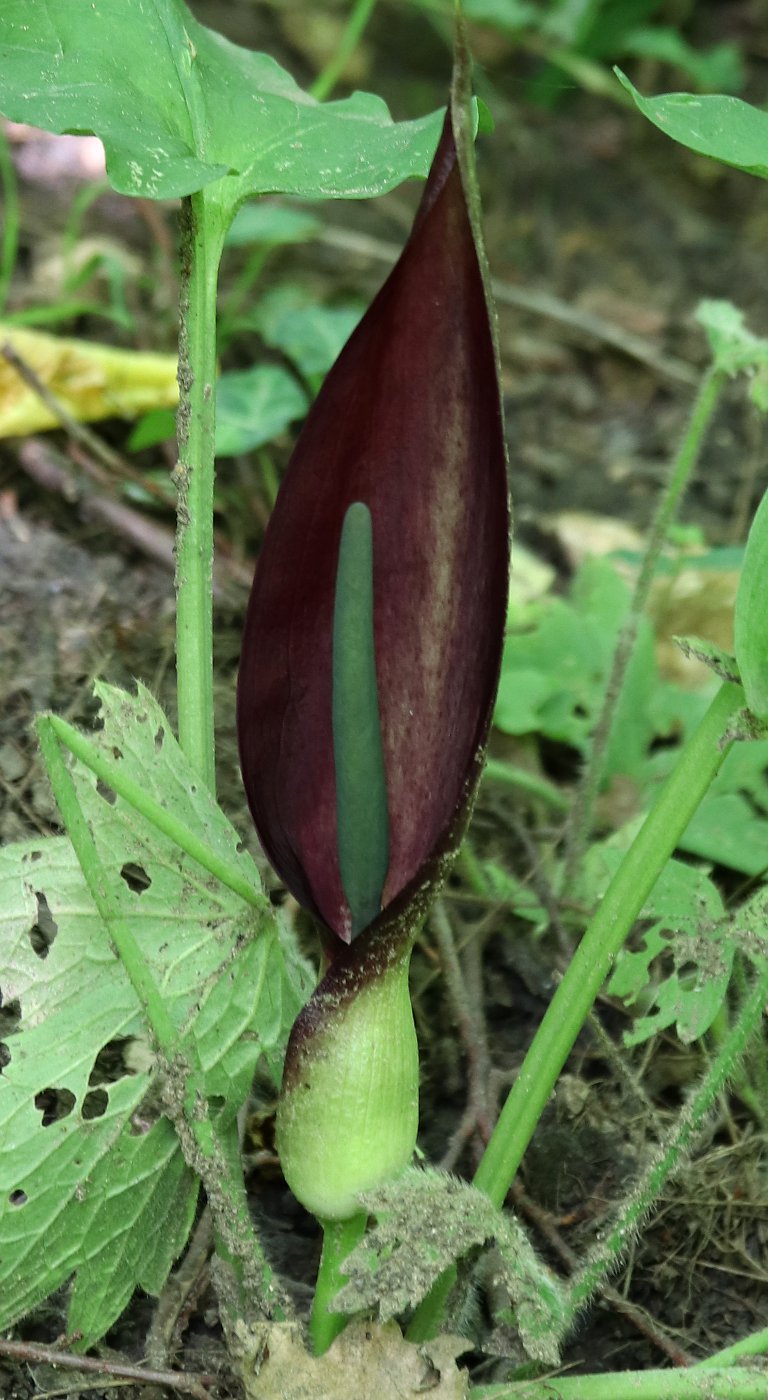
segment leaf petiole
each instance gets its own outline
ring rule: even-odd
[[[227,1133],[220,1132],[212,1114],[193,1036],[183,1037],[171,1016],[159,988],[147,964],[101,860],[91,829],[81,806],[51,718],[41,715],[37,721],[37,732],[53,793],[90,893],[114,949],[134,989],[162,1065],[167,1087],[164,1108],[177,1134],[183,1157],[203,1182],[213,1216],[221,1256],[232,1267],[238,1295],[232,1316],[252,1316],[255,1312],[282,1313],[272,1274],[252,1226],[244,1185]]]
[[[223,884],[252,906],[263,910],[269,907],[268,901],[243,875],[237,868],[227,862],[147,792],[142,785],[124,773],[119,764],[106,758],[97,746],[77,729],[58,715],[43,716],[43,722],[49,725],[58,740],[102,782],[112,789],[141,816]]]

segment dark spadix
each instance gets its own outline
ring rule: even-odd
[[[498,675],[507,602],[508,520],[505,454],[493,333],[453,123],[449,113],[407,245],[391,274],[325,380],[295,448],[262,546],[245,625],[238,690],[238,728],[242,773],[251,811],[266,854],[290,891],[321,927],[329,969],[293,1030],[285,1071],[280,1153],[295,1193],[320,1215],[340,1217],[354,1209],[353,1193],[393,1170],[354,1171],[328,1196],[313,1190],[323,1168],[306,1136],[294,1151],[293,1128],[306,1094],[325,1110],[337,1157],[346,1150],[350,1123],[338,1096],[343,1082],[368,1120],[370,1153],[407,1160],[416,1134],[417,1073],[412,1021],[401,1066],[387,1026],[377,1020],[369,1064],[363,1049],[363,1008],[380,987],[379,1020],[386,1004],[407,1020],[407,963],[415,931],[463,833],[480,772]],[[400,1100],[404,1142],[394,1146],[390,1088]],[[301,1190],[288,1159],[300,1160]]]

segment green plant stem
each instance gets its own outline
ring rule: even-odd
[[[744,702],[742,687],[726,681],[720,688],[694,734],[689,740],[608,887],[591,920],[535,1036],[476,1173],[475,1184],[500,1206],[503,1202],[547,1100],[600,988],[654,885],[721,766],[731,743],[725,737],[728,724]]]
[[[569,808],[568,798],[551,782],[537,774],[500,760],[489,758],[486,762],[483,773],[483,781],[497,784],[522,793],[544,803],[553,811],[564,812]]]
[[[768,1392],[768,1373],[765,1369],[732,1367],[707,1370],[674,1368],[659,1370],[548,1378],[536,1381],[475,1387],[470,1388],[470,1400],[764,1400]]]
[[[349,1321],[349,1314],[333,1312],[332,1302],[346,1281],[342,1266],[347,1257],[362,1239],[365,1233],[367,1222],[367,1213],[361,1212],[344,1221],[321,1221],[323,1232],[323,1242],[321,1259],[313,1301],[310,1324],[310,1334],[315,1354],[322,1355]]]
[[[102,305],[83,299],[63,299],[52,304],[46,304],[10,313],[4,319],[6,325],[23,328],[40,326],[51,327],[63,322],[70,322],[80,317],[86,316],[125,328],[125,318],[123,314],[113,311],[108,305]]]
[[[80,731],[58,716],[46,716],[58,739],[104,783],[122,798],[152,825],[228,888],[254,907],[265,910],[270,907],[267,898],[245,878],[242,873],[213,850],[148,793],[143,786],[125,774],[118,764],[107,759],[94,743],[86,738]]]
[[[20,223],[20,208],[18,192],[18,184],[7,138],[4,131],[0,129],[0,189],[2,193],[3,218],[2,223],[2,241],[0,247],[0,316],[4,311],[17,258]]]
[[[164,1107],[175,1128],[185,1160],[203,1182],[215,1224],[220,1256],[231,1266],[236,1282],[233,1305],[242,1317],[281,1311],[271,1271],[252,1227],[243,1180],[226,1136],[219,1134],[206,1097],[204,1075],[195,1058],[194,1039],[183,1040],[136,941],[99,854],[94,837],[79,802],[74,782],[65,762],[51,718],[41,715],[36,722],[38,735],[51,786],[90,893],[114,949],[134,989],[162,1067],[166,1086]]]
[[[622,687],[635,644],[640,621],[645,609],[659,558],[683,493],[696,463],[703,440],[718,403],[726,378],[723,370],[713,367],[708,370],[701,382],[683,439],[672,463],[670,475],[653,522],[640,569],[634,587],[628,612],[618,638],[601,710],[595,729],[589,755],[575,799],[569,824],[561,887],[564,891],[573,889],[591,827],[594,806],[599,788],[605,754],[609,743]]]
[[[176,646],[179,742],[190,762],[211,791],[215,791],[212,598],[216,348],[216,295],[218,270],[230,211],[221,207],[203,190],[183,200],[182,210],[178,436],[179,460],[175,473],[178,492],[176,554],[177,621]]]
[[[276,501],[280,483],[279,476],[273,459],[269,451],[262,449],[257,455],[261,473],[262,483],[269,508],[273,508]]]
[[[765,1064],[765,1040],[761,1026],[758,1026],[747,1056],[736,1068],[732,1077],[732,1088],[750,1111],[763,1132],[768,1131],[768,1085],[762,1072]],[[727,1002],[723,1002],[709,1029],[707,1040],[710,1044],[712,1052],[716,1054],[726,1041],[730,1026]],[[738,1003],[742,1003],[748,995],[749,985],[743,953],[737,948],[734,959],[731,983]],[[753,1087],[752,1072],[758,1076],[758,1088]]]
[[[545,34],[536,34],[532,28],[521,32],[516,41],[520,48],[559,69],[567,78],[580,85],[585,92],[626,108],[628,95],[605,66],[586,55],[553,42]],[[563,84],[570,89],[571,83]]]
[[[768,992],[768,969],[756,980],[719,1052],[679,1115],[666,1141],[622,1207],[585,1266],[570,1284],[566,1308],[566,1325],[572,1322],[617,1264],[638,1226],[656,1201],[665,1182],[689,1152],[717,1097],[736,1070],[761,1019]]]
[[[333,54],[309,89],[311,95],[319,101],[324,101],[328,97],[343,73],[361,37],[374,9],[376,0],[355,0],[345,27],[339,39]]]
[[[743,688],[730,682],[722,684],[699,726],[689,740],[601,900],[542,1021],[500,1115],[473,1182],[501,1207],[546,1103],[607,974],[661,872],[718,771],[731,744],[725,737],[728,723],[744,702]],[[422,1340],[436,1333],[451,1285],[451,1279],[444,1275],[417,1309],[408,1332],[410,1340]]]
[[[738,1341],[696,1364],[695,1370],[720,1366],[725,1367],[746,1357],[765,1354],[768,1350],[768,1326]]]
[[[133,987],[157,1049],[170,1061],[177,1057],[181,1048],[179,1035],[155,981],[145,963],[127,921],[123,918],[120,906],[100,859],[88,824],[77,797],[73,781],[63,758],[51,717],[39,716],[36,725],[39,740],[55,799],[98,912],[108,929],[111,941]]]

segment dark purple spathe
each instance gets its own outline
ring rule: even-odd
[[[332,932],[348,941],[350,920],[338,869],[331,715],[331,657],[334,590],[342,521],[351,501],[366,502],[373,522],[375,643],[390,819],[390,864],[384,892],[384,907],[410,886],[424,884],[455,832],[490,724],[506,616],[509,526],[501,410],[492,333],[451,125],[448,116],[411,235],[396,266],[329,373],[296,445],[264,539],[246,620],[238,686],[238,732],[244,785],[264,851],[292,894]]]

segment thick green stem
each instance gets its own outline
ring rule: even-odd
[[[547,1378],[543,1380],[475,1387],[470,1390],[470,1400],[764,1400],[768,1392],[768,1374],[764,1369],[732,1367],[707,1370],[673,1368],[662,1370]]]
[[[717,1097],[733,1074],[760,1022],[768,995],[768,970],[757,979],[734,1024],[709,1068],[680,1114],[667,1140],[630,1195],[585,1266],[571,1283],[566,1308],[567,1320],[573,1320],[617,1264],[638,1226],[657,1200],[665,1181],[676,1170],[690,1150]]]
[[[231,1265],[235,1281],[233,1304],[241,1317],[281,1311],[271,1271],[253,1229],[239,1163],[234,1159],[226,1133],[220,1134],[210,1111],[202,1070],[196,1060],[194,1041],[181,1035],[135,939],[114,886],[104,866],[66,764],[50,717],[40,716],[37,722],[39,739],[52,790],[92,898],[113,947],[133,987],[153,1041],[165,1080],[165,1110],[174,1125],[185,1160],[203,1182],[213,1217],[223,1260]]]
[[[731,744],[726,737],[727,725],[744,702],[743,689],[728,682],[720,688],[698,728],[683,750],[679,759],[605,893],[539,1027],[479,1165],[473,1182],[501,1207],[557,1079],[616,956],[622,946],[662,870],[717,773]],[[439,1325],[451,1281],[444,1276],[416,1311],[408,1335],[414,1341],[433,1335]]]
[[[175,472],[178,491],[176,557],[177,617],[176,646],[179,744],[211,792],[215,790],[214,743],[212,603],[214,458],[215,444],[216,315],[217,276],[229,214],[203,190],[184,200],[182,218],[179,384],[180,396],[178,419],[179,461]]]
[[[702,443],[718,403],[725,381],[725,375],[721,369],[711,368],[702,380],[682,442],[672,462],[670,475],[653,522],[640,569],[635,584],[628,613],[618,638],[601,710],[595,729],[589,755],[569,820],[568,839],[562,875],[562,890],[572,890],[591,825],[594,806],[600,783],[605,755],[609,742],[627,668],[633,652],[641,618],[645,609],[659,558],[681,498],[697,460]]]
[[[367,1213],[361,1212],[346,1220],[321,1222],[323,1229],[323,1246],[312,1309],[310,1325],[310,1333],[314,1350],[317,1355],[323,1354],[349,1321],[349,1315],[332,1311],[332,1302],[346,1281],[342,1266],[348,1256],[364,1236],[367,1222]]]
[[[750,1334],[701,1362],[697,1363],[696,1369],[728,1366],[749,1356],[763,1355],[768,1352],[768,1326],[755,1333]]]
[[[721,766],[730,745],[725,736],[728,724],[745,701],[741,687],[731,683],[722,684],[694,735],[689,740],[604,895],[589,924],[527,1054],[475,1176],[475,1184],[501,1206],[544,1107],[590,1009],[616,957],[662,871]]]

